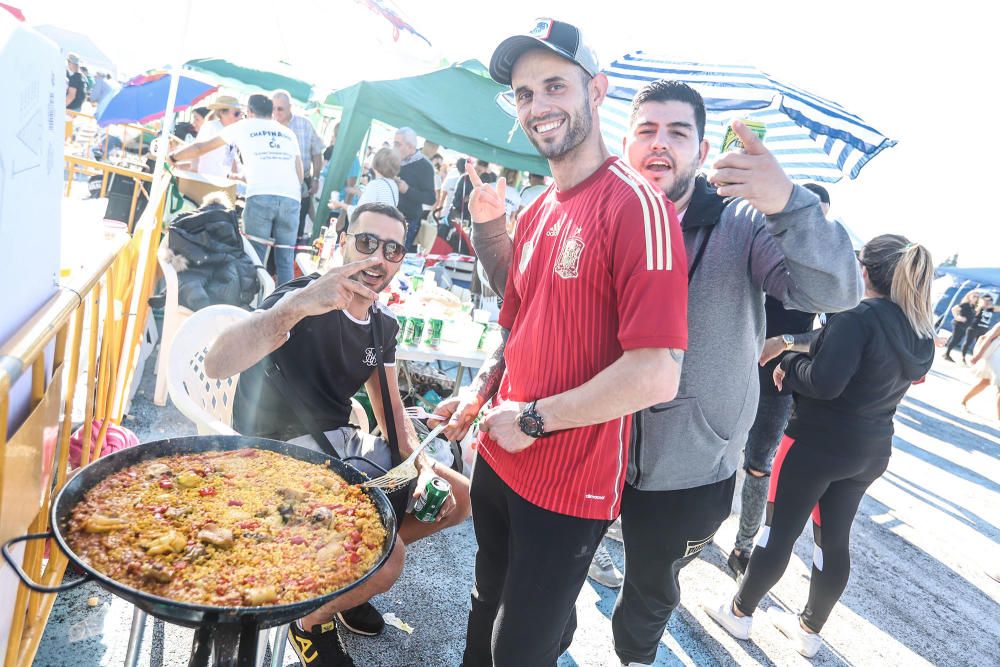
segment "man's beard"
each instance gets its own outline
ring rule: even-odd
[[[567,129],[563,140],[556,144],[548,144],[543,141],[536,139],[534,131],[525,132],[529,139],[543,157],[549,160],[557,161],[564,157],[578,147],[590,134],[592,127],[592,120],[591,107],[588,98],[584,97],[583,103],[573,114],[566,116]]]
[[[700,166],[697,162],[692,162],[686,171],[678,174],[668,192],[665,193],[668,199],[673,202],[677,201],[685,195],[695,179]]]

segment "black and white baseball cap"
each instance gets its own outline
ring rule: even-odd
[[[593,77],[600,71],[598,60],[594,51],[584,43],[579,29],[571,24],[547,18],[538,18],[527,33],[506,38],[495,50],[490,61],[489,69],[492,79],[504,85],[511,85],[511,71],[517,59],[527,50],[540,47],[547,48],[580,66]]]

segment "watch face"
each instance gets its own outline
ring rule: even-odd
[[[526,434],[534,437],[538,435],[539,431],[539,422],[533,415],[527,414],[522,414],[519,419],[519,425],[522,431]]]

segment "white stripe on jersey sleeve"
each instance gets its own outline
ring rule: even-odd
[[[647,270],[653,270],[654,266],[652,258],[654,254],[653,234],[650,228],[651,224],[655,225],[655,269],[660,270],[672,270],[672,258],[669,220],[668,211],[663,197],[656,194],[653,185],[648,183],[643,177],[619,160],[610,166],[610,170],[625,182],[629,184],[638,196],[644,211],[646,226],[647,262]],[[653,213],[653,220],[650,219],[650,209]]]
[[[649,208],[646,199],[637,183],[623,172],[619,165],[621,161],[613,163],[609,168],[609,171],[617,176],[632,188],[639,200],[643,211],[644,219],[644,227],[647,261],[647,270],[653,270],[654,266],[654,253],[651,227],[650,222]]]
[[[625,165],[622,170],[634,177],[640,186],[647,194],[651,201],[651,206],[656,215],[657,228],[658,256],[661,251],[666,257],[665,262],[658,262],[657,268],[661,270],[672,270],[672,259],[669,218],[664,196],[658,193],[656,186],[650,183],[630,166]],[[659,237],[660,225],[662,225],[663,237]]]

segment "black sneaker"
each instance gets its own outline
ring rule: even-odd
[[[942,355],[942,358],[946,361],[953,363],[955,363],[955,360],[949,355],[951,354],[947,352]]]
[[[337,613],[337,618],[345,629],[360,635],[373,636],[380,634],[384,629],[385,623],[380,612],[367,602],[353,608]]]
[[[727,562],[728,566],[737,578],[741,577],[745,574],[750,558],[750,554],[740,551],[734,549],[729,556]]]
[[[290,624],[288,638],[303,667],[355,667],[355,663],[346,651],[338,635],[335,621],[331,621],[322,625],[314,625],[311,632],[300,629],[295,621]]]

